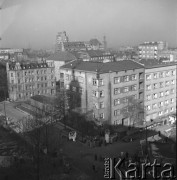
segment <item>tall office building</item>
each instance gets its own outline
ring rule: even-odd
[[[64,51],[64,48],[63,45],[64,47],[63,43],[68,42],[69,42],[69,40],[68,36],[67,36],[65,31],[61,32],[58,32],[57,36],[56,37],[56,47],[55,51],[57,52],[58,51]]]

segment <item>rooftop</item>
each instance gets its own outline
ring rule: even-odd
[[[91,39],[90,42],[90,44],[95,46],[100,45],[102,44],[96,39]]]
[[[76,59],[75,55],[69,52],[65,51],[60,51],[62,52],[57,52],[51,55],[47,58],[47,60],[62,61],[69,61],[76,60]]]
[[[47,68],[48,66],[48,64],[44,62],[40,63],[34,62],[29,63],[29,62],[26,63],[22,62],[24,63],[19,63],[21,69],[30,69],[43,68]],[[9,69],[11,70],[15,70],[15,68],[17,64],[16,62],[13,62],[9,63]]]
[[[36,95],[30,98],[41,103],[46,104],[54,104],[56,100],[56,98],[49,96],[40,95]]]
[[[61,67],[62,68],[71,69],[75,69],[83,71],[89,71],[102,73],[115,72],[123,71],[128,70],[132,70],[137,69],[144,68],[144,66],[138,63],[131,60],[126,60],[124,61],[110,62],[104,63],[100,62],[84,61],[79,61],[71,62]]]
[[[158,44],[158,42],[145,42],[139,45],[142,46],[140,45],[145,46],[149,46],[149,45],[153,46],[157,46]]]
[[[84,51],[86,52],[86,54],[87,52],[90,57],[94,57],[107,56],[113,56],[113,54],[112,53],[101,50],[87,50],[89,51]]]
[[[159,67],[163,67],[177,65],[177,62],[165,62],[154,59],[145,59],[141,60],[138,62],[145,66],[146,69],[154,68]]]

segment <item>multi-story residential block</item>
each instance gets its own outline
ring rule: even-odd
[[[177,113],[176,112],[176,64],[171,64],[167,64],[149,65],[145,65],[145,75],[144,86],[145,84],[144,91],[144,105],[146,110],[146,114],[145,121],[147,122],[152,120],[155,122],[167,122],[168,120],[169,115]]]
[[[125,115],[124,111],[128,111],[129,102],[128,102],[130,98],[137,99],[138,103],[143,103],[144,93],[143,95],[144,87],[144,66],[130,60],[125,61],[111,62],[104,63],[98,62],[73,61],[61,67],[61,80],[64,80],[61,83],[61,87],[68,89],[69,91],[76,92],[80,97],[80,108],[86,112],[92,111],[93,117],[104,123],[106,122],[110,124],[116,124],[131,125],[130,118]]]
[[[168,62],[171,61],[169,62],[177,61],[177,51],[173,50],[161,50],[163,51],[159,51],[158,55],[158,59]]]
[[[60,67],[69,62],[75,60],[77,60],[77,57],[73,54],[69,52],[65,51],[61,52],[63,51],[59,52],[57,52],[48,57],[46,61],[48,63],[52,63],[53,61],[55,70],[55,75],[56,81],[59,81],[60,79]]]
[[[25,100],[35,95],[55,95],[55,83],[54,64],[53,62],[45,63],[47,62],[37,63],[38,62],[28,63],[12,62],[6,64],[7,78],[8,82],[8,86],[9,98],[14,101],[19,100]]]
[[[157,59],[158,57],[158,52],[162,50],[167,49],[167,43],[165,42],[159,41],[161,42],[146,42],[142,44],[140,44],[138,48],[139,50],[139,59]]]

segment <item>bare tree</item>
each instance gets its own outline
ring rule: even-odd
[[[144,107],[139,101],[135,99],[131,96],[127,99],[128,104],[125,110],[124,108],[122,111],[122,115],[123,113],[124,117],[128,117],[130,121],[130,125],[133,126],[139,125],[139,124],[143,123],[144,116],[145,112]]]

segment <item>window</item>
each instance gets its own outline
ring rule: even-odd
[[[146,90],[151,90],[151,85],[146,85]]]
[[[163,101],[159,103],[159,107],[162,107],[163,105]]]
[[[159,113],[159,116],[161,116],[163,115],[163,111],[159,111],[158,115]]]
[[[153,89],[157,89],[158,87],[157,83],[153,84]]]
[[[150,80],[151,78],[151,74],[147,74],[146,76],[146,80]]]
[[[156,103],[152,105],[152,109],[156,109],[158,107],[157,104],[158,103]]]
[[[165,76],[166,74],[166,77],[170,76],[170,71],[166,71]]]
[[[103,84],[103,79],[99,79],[99,86],[102,86]]]
[[[147,95],[146,98],[147,101],[151,100],[151,95]]]
[[[131,75],[132,81],[133,81],[137,79],[136,74],[132,74],[134,75]]]
[[[137,99],[137,95],[132,95],[132,99],[134,100]]]
[[[64,73],[60,73],[60,78],[63,79],[64,77]]]
[[[168,114],[168,109],[165,109],[164,112],[164,114]]]
[[[170,71],[172,72],[172,76],[174,76],[176,72],[175,70]]]
[[[126,97],[122,99],[123,103],[127,103],[128,101],[128,97],[127,99]]]
[[[132,91],[138,90],[137,89],[137,85],[132,85],[131,87]]]
[[[164,84],[163,82],[160,82],[160,88],[163,88]]]
[[[173,112],[174,111],[174,107],[171,107],[170,110],[170,112]]]
[[[104,113],[101,113],[100,115],[100,119],[104,119]]]
[[[157,73],[154,73],[153,76],[154,79],[157,79],[158,75],[157,77]]]
[[[123,92],[125,93],[129,91],[129,88],[128,87],[124,87]]]
[[[83,88],[79,88],[79,93],[83,94],[81,93],[83,93]]]
[[[175,89],[171,89],[171,94],[174,94],[175,93]]]
[[[100,97],[104,97],[104,91],[103,90],[99,92],[100,96]]]
[[[171,103],[174,103],[174,99],[172,97],[170,100]]]
[[[165,86],[169,86],[170,85],[170,81],[166,81],[165,84]]]
[[[169,101],[167,100],[165,100],[165,105],[168,105],[169,103]]]
[[[114,95],[120,94],[120,88],[114,88]]]
[[[123,76],[123,80],[124,82],[128,82],[129,80],[129,76]]]
[[[160,92],[160,97],[159,95],[160,98],[163,97],[164,93],[162,92]]]
[[[93,106],[94,109],[98,109],[98,103],[94,103]]]
[[[153,99],[157,99],[157,93],[154,93],[153,95]]]
[[[120,99],[115,99],[114,102],[115,107],[116,105],[120,104]]]
[[[169,90],[165,91],[165,96],[168,96],[169,94]]]
[[[120,83],[120,77],[115,77],[114,80],[114,84],[116,84]]]
[[[69,80],[69,76],[70,75],[66,74],[66,80]]]
[[[100,102],[100,107],[99,105],[100,109],[104,108],[104,102]]]
[[[11,73],[11,77],[13,77],[13,73]]]
[[[151,108],[149,104],[147,107],[146,105],[146,109],[148,112]]]
[[[92,91],[92,95],[95,97],[98,97],[98,91]]]
[[[98,80],[97,79],[93,79],[93,85],[96,86],[98,85]]]
[[[163,78],[164,76],[164,72],[160,72],[159,75],[160,78]]]
[[[114,116],[116,116],[120,115],[120,110],[118,109],[114,111]]]
[[[14,84],[14,80],[12,80],[11,83]]]
[[[172,79],[171,84],[174,85],[175,83],[174,79],[173,81]]]

